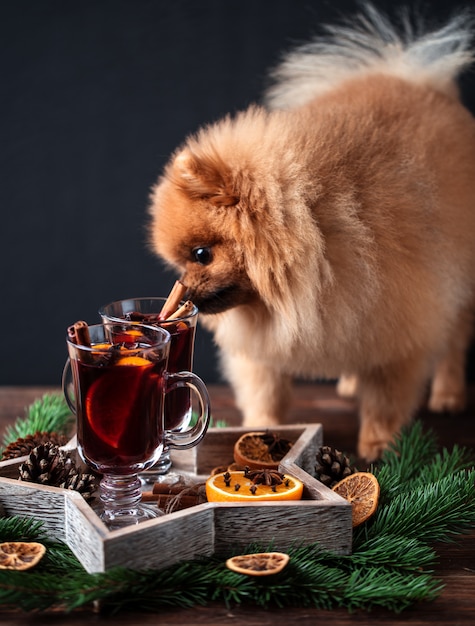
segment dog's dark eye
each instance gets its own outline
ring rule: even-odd
[[[211,248],[207,247],[197,247],[192,250],[192,254],[195,261],[202,265],[208,265],[212,260],[212,255]]]

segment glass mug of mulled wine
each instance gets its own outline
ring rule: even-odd
[[[157,517],[162,513],[141,503],[141,483],[138,474],[158,461],[163,451],[165,438],[164,417],[164,402],[168,394],[175,393],[177,389],[185,388],[195,394],[199,402],[201,420],[209,422],[209,398],[205,384],[199,377],[188,371],[171,373],[167,370],[171,335],[163,328],[122,321],[105,323],[88,326],[85,322],[78,322],[69,328],[67,342],[69,357],[64,368],[62,386],[67,403],[77,418],[77,448],[83,461],[103,476],[100,484],[101,518],[111,530]],[[173,431],[166,436],[178,449],[182,441],[175,440]]]
[[[194,343],[199,309],[190,302],[174,301],[168,297],[145,297],[128,299],[112,302],[101,307],[99,311],[103,321],[112,321],[127,320],[160,327],[166,330],[171,336],[168,369],[171,374],[180,371],[191,371],[193,366]],[[164,408],[165,430],[164,450],[159,460],[150,469],[140,473],[142,480],[147,483],[155,483],[168,474],[172,465],[169,449],[183,449],[195,446],[202,440],[210,424],[204,420],[196,419],[190,427],[193,415],[191,394],[189,388],[183,387],[166,395]],[[177,440],[181,445],[176,445]]]

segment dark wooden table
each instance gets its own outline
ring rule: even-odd
[[[313,626],[319,622],[326,625],[369,624],[400,626],[441,625],[475,625],[475,531],[453,544],[437,546],[439,557],[436,573],[446,587],[435,602],[418,604],[399,615],[383,610],[349,613],[345,610],[280,609],[266,610],[250,606],[227,609],[221,604],[189,609],[166,609],[157,614],[123,612],[108,618],[90,609],[79,610],[66,615],[53,611],[37,614],[0,610],[0,623],[4,626],[16,625],[33,626],[63,624],[78,626],[107,622],[116,625],[157,624],[161,626],[194,625],[273,626],[278,622],[303,626]],[[322,423],[325,442],[353,455],[358,425],[356,408],[352,402],[337,398],[331,385],[303,385],[296,388],[294,407],[289,417],[295,423]],[[431,415],[421,411],[420,419],[437,434],[440,444],[449,448],[457,443],[475,449],[475,395],[471,393],[470,408],[465,414],[455,418]],[[24,414],[25,407],[48,391],[59,391],[42,387],[0,387],[0,437],[8,424]],[[239,417],[228,388],[223,386],[210,386],[213,418],[226,420],[229,426],[239,424]]]

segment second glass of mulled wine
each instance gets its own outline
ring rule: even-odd
[[[198,315],[198,308],[190,303],[187,307],[181,301],[179,311],[172,311],[172,317],[163,318],[163,312],[167,299],[163,297],[142,297],[115,301],[103,306],[98,310],[103,320],[126,320],[159,327],[164,329],[171,335],[168,367],[168,371],[174,373],[185,370],[191,372],[193,365],[194,344]],[[146,483],[154,483],[169,472],[172,465],[170,449],[181,449],[193,447],[201,441],[207,430],[209,423],[199,419],[190,426],[193,416],[190,389],[180,388],[166,395],[164,408],[165,428],[165,437],[164,450],[159,460],[149,469],[139,474]],[[182,445],[176,446],[177,440]]]

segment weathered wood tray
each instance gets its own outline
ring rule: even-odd
[[[306,545],[317,542],[325,549],[341,554],[350,554],[352,535],[351,505],[310,475],[315,461],[315,454],[323,439],[321,424],[282,426],[272,430],[293,441],[294,445],[282,461],[279,470],[301,479],[305,486],[304,499],[298,502],[222,503],[206,503],[157,518],[126,529],[109,531],[93,510],[77,492],[25,482],[17,480],[18,468],[23,459],[0,463],[0,503],[8,515],[30,516],[42,520],[48,535],[67,544],[88,572],[103,572],[115,566],[124,566],[137,569],[162,568],[184,560],[243,549],[255,542],[265,547],[271,543],[274,550],[285,550],[295,543]],[[232,460],[233,446],[238,437],[249,430],[242,428],[211,428],[199,446],[188,451],[175,454],[173,458],[175,470],[205,479],[214,467]]]

